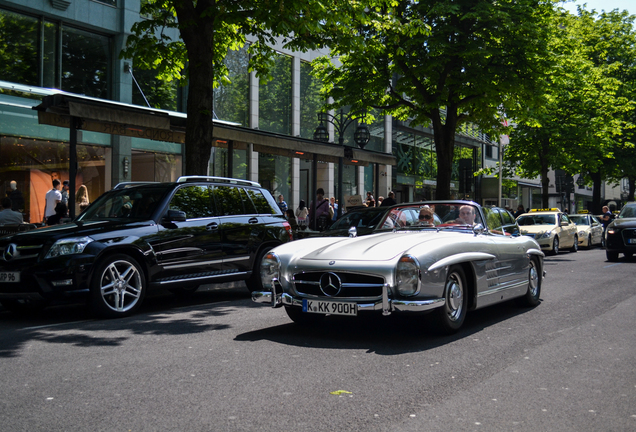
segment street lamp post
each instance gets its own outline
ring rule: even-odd
[[[338,136],[338,144],[344,148],[344,134],[349,125],[365,116],[363,112],[351,112],[345,113],[342,109],[335,115],[323,112],[318,113],[318,119],[320,123],[314,133],[314,139],[318,141],[325,142],[329,142],[329,136],[328,131],[324,123],[332,123]],[[343,195],[343,183],[344,157],[340,156],[338,162],[338,217],[342,216],[344,200]],[[370,132],[366,124],[359,124],[354,134],[354,141],[362,150],[370,140]]]

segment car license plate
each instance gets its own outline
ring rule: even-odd
[[[20,273],[18,272],[0,272],[0,282],[20,282]]]
[[[628,243],[631,244],[636,244],[636,238],[630,238],[632,239],[628,239]]]
[[[325,314],[339,315],[356,316],[357,314],[357,304],[314,300],[303,299],[302,306],[303,312]]]

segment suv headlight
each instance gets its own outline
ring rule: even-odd
[[[268,252],[263,258],[260,264],[260,272],[261,282],[264,289],[268,289],[273,291],[273,279],[280,279],[280,261],[277,255],[272,252]]]
[[[417,294],[420,288],[420,265],[417,259],[410,255],[404,255],[399,260],[397,264],[395,278],[396,276],[397,291],[404,296],[411,296]]]
[[[93,239],[89,237],[86,236],[82,237],[75,237],[62,239],[55,242],[46,254],[45,259],[66,255],[79,254],[83,252],[87,245],[93,241]]]

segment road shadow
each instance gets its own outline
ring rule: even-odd
[[[533,310],[528,308],[518,307],[515,302],[508,302],[495,306],[469,312],[461,330],[453,335],[440,335],[433,314],[403,315],[395,314],[385,317],[380,314],[369,313],[356,317],[328,316],[317,325],[308,327],[290,323],[248,332],[238,335],[235,340],[244,342],[269,341],[281,344],[312,348],[348,350],[364,350],[368,353],[375,353],[381,355],[391,355],[427,351],[473,335],[489,327]],[[285,316],[283,309],[278,310]]]
[[[0,357],[18,357],[23,347],[34,341],[59,344],[66,344],[78,347],[119,346],[135,335],[183,335],[229,329],[229,324],[210,324],[209,317],[221,317],[235,312],[237,307],[263,307],[250,301],[250,293],[244,288],[222,287],[214,289],[204,289],[188,297],[178,297],[166,292],[156,293],[147,297],[138,313],[133,316],[115,319],[96,319],[84,303],[54,305],[45,309],[34,316],[21,316],[4,311],[0,313]]]

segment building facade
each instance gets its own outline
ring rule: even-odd
[[[121,59],[119,55],[133,24],[140,20],[140,0],[0,0],[0,29],[6,42],[0,71],[0,184],[9,192],[13,181],[24,198],[25,221],[42,222],[45,196],[54,178],[69,179],[70,147],[69,129],[54,122],[45,123],[34,107],[41,106],[43,100],[63,92],[113,104],[113,110],[119,107],[162,110],[174,119],[186,111],[187,91],[175,83],[158,80],[151,71],[136,70],[134,59]],[[310,61],[327,52],[316,51],[304,53],[290,52],[278,46],[271,80],[265,81],[248,72],[247,50],[231,51],[226,60],[232,82],[216,89],[214,118],[220,125],[215,135],[209,167],[209,175],[238,177],[258,181],[275,195],[283,195],[289,206],[294,209],[302,199],[308,204],[314,198],[314,187],[322,187],[328,196],[338,196],[339,160],[343,154],[335,144],[317,144],[313,139],[322,103],[319,95],[320,83],[310,75]],[[342,164],[342,195],[364,195],[367,190],[382,197],[393,189],[399,202],[435,198],[436,165],[432,129],[414,126],[377,114],[376,121],[370,125],[371,139],[362,152],[353,143],[354,126],[347,129],[342,138],[345,146],[357,151]],[[77,136],[77,172],[75,176],[75,190],[85,185],[91,201],[121,181],[173,181],[183,173],[184,151],[182,142],[149,138],[143,134],[116,134],[107,126],[95,130],[79,129]],[[458,134],[452,188],[456,196],[483,202],[481,180],[471,175],[482,166],[495,142],[474,128],[464,127]],[[331,143],[338,142],[333,125],[327,124]]]

